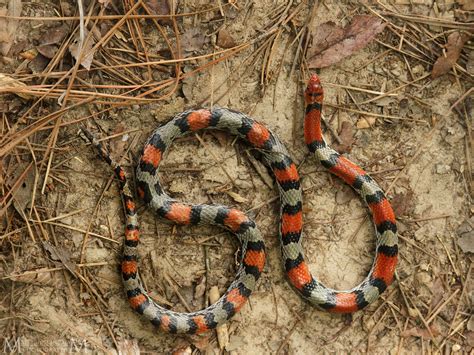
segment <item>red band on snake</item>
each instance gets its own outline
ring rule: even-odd
[[[193,204],[178,202],[167,195],[161,186],[158,175],[159,164],[174,139],[190,132],[206,129],[217,129],[236,135],[261,152],[264,161],[273,171],[280,194],[281,204],[280,236],[284,267],[290,282],[304,299],[321,309],[338,313],[350,313],[361,309],[376,300],[379,296],[392,282],[398,255],[397,232],[394,213],[384,193],[374,180],[361,168],[329,147],[324,140],[321,129],[321,113],[323,98],[323,90],[318,77],[312,74],[305,92],[306,106],[304,128],[305,143],[310,151],[322,165],[353,188],[367,204],[372,215],[376,234],[376,246],[374,263],[367,277],[357,286],[350,290],[338,291],[326,287],[311,275],[301,244],[303,223],[302,204],[302,191],[296,166],[279,138],[262,124],[240,112],[222,108],[191,110],[180,113],[166,124],[156,129],[145,143],[137,171],[137,194],[162,217],[182,225],[210,224],[220,226],[234,233],[242,244],[241,262],[235,278],[219,301],[203,310],[191,313],[178,313],[156,304],[148,295],[139,279],[137,246],[139,242],[139,230],[134,200],[122,168],[112,159],[107,151],[88,131],[83,130],[106,162],[112,166],[120,183],[120,187],[125,204],[127,222],[122,267],[122,276],[128,300],[132,308],[166,332],[177,333],[200,333],[212,329],[228,320],[241,309],[252,292],[265,264],[265,251],[263,239],[255,223],[244,213],[239,210],[219,205]]]

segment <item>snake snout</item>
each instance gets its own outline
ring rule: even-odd
[[[307,87],[305,93],[305,98],[307,103],[310,103],[317,102],[321,103],[323,99],[323,89],[319,78],[316,74],[312,74],[308,82]]]

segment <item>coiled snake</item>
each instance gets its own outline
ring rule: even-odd
[[[337,291],[326,287],[312,276],[305,260],[302,245],[302,191],[296,166],[279,138],[263,125],[243,113],[224,108],[190,110],[177,114],[171,121],[155,130],[145,143],[136,173],[138,195],[162,217],[182,225],[212,224],[220,226],[234,233],[242,243],[241,262],[235,278],[223,296],[214,304],[203,310],[191,313],[180,313],[169,310],[157,304],[150,298],[139,280],[137,247],[139,242],[139,230],[135,203],[123,169],[110,156],[106,149],[86,129],[82,130],[108,164],[112,166],[119,181],[126,211],[125,243],[121,268],[123,280],[128,300],[132,308],[165,331],[173,333],[200,333],[212,329],[228,320],[241,309],[255,287],[265,265],[265,251],[263,238],[256,225],[246,214],[236,209],[220,205],[192,204],[175,201],[164,192],[158,177],[158,168],[163,156],[175,138],[204,129],[218,129],[237,136],[262,153],[264,162],[272,169],[279,189],[281,204],[280,238],[284,267],[290,282],[304,299],[316,306],[329,312],[348,313],[360,310],[375,300],[392,283],[398,255],[397,232],[394,213],[384,193],[374,180],[362,169],[329,147],[324,140],[321,129],[321,115],[323,91],[319,78],[313,73],[305,92],[306,107],[304,125],[305,142],[309,150],[323,166],[349,184],[367,204],[372,215],[376,233],[375,259],[368,275],[358,286],[346,291]]]

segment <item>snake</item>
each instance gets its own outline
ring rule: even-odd
[[[216,225],[233,233],[241,244],[240,262],[234,279],[217,302],[202,310],[188,313],[177,312],[160,305],[152,299],[141,282],[138,271],[139,228],[136,204],[124,170],[110,155],[107,149],[84,127],[83,132],[102,157],[113,169],[119,184],[126,215],[126,223],[121,272],[127,298],[131,307],[164,332],[195,334],[206,332],[221,325],[233,317],[246,303],[264,269],[266,257],[264,239],[256,224],[249,215],[237,209],[217,204],[194,204],[178,201],[170,197],[161,186],[158,172],[160,163],[174,139],[190,133],[208,129],[220,130],[239,137],[252,148],[260,152],[264,163],[272,170],[280,196],[280,218],[279,233],[283,264],[288,280],[303,299],[320,309],[334,313],[351,313],[362,309],[376,300],[385,289],[392,283],[398,258],[398,242],[395,215],[390,203],[379,185],[360,167],[328,146],[323,136],[321,125],[324,92],[319,77],[312,73],[305,91],[304,139],[309,152],[328,170],[353,188],[365,202],[372,216],[376,236],[375,257],[369,273],[360,284],[349,290],[338,291],[325,286],[312,275],[305,259],[302,244],[303,215],[302,188],[297,168],[284,145],[277,136],[263,124],[241,112],[226,108],[192,109],[179,113],[165,124],[155,129],[144,145],[136,171],[136,188],[138,196],[161,217],[180,225]]]

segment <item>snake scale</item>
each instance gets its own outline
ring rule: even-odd
[[[136,173],[138,195],[160,216],[181,225],[211,224],[223,227],[235,234],[241,243],[241,261],[235,278],[221,298],[206,309],[190,313],[178,313],[158,305],[147,293],[139,279],[138,270],[138,256],[139,230],[135,202],[124,172],[118,163],[112,160],[107,150],[87,130],[82,129],[106,162],[112,166],[119,181],[126,212],[125,242],[121,267],[123,281],[129,303],[134,310],[144,316],[164,331],[172,333],[201,333],[214,328],[225,322],[241,309],[253,290],[263,270],[265,262],[265,250],[263,238],[256,225],[246,214],[236,209],[220,205],[192,204],[179,202],[168,196],[161,186],[158,175],[159,164],[174,139],[189,133],[207,129],[218,129],[237,136],[262,153],[263,161],[272,169],[280,194],[281,210],[280,237],[284,268],[290,282],[303,298],[321,309],[337,313],[351,313],[363,308],[375,300],[392,282],[398,258],[397,232],[394,213],[390,204],[380,187],[364,170],[329,147],[324,140],[321,129],[321,113],[323,98],[323,90],[317,75],[312,74],[305,91],[305,109],[304,132],[305,142],[309,150],[322,165],[353,188],[366,203],[372,215],[375,227],[376,239],[375,259],[368,275],[359,285],[350,290],[339,291],[328,288],[312,276],[305,260],[302,245],[302,190],[297,169],[287,150],[278,137],[263,125],[243,113],[225,108],[189,110],[178,114],[166,124],[156,129],[145,143]]]

